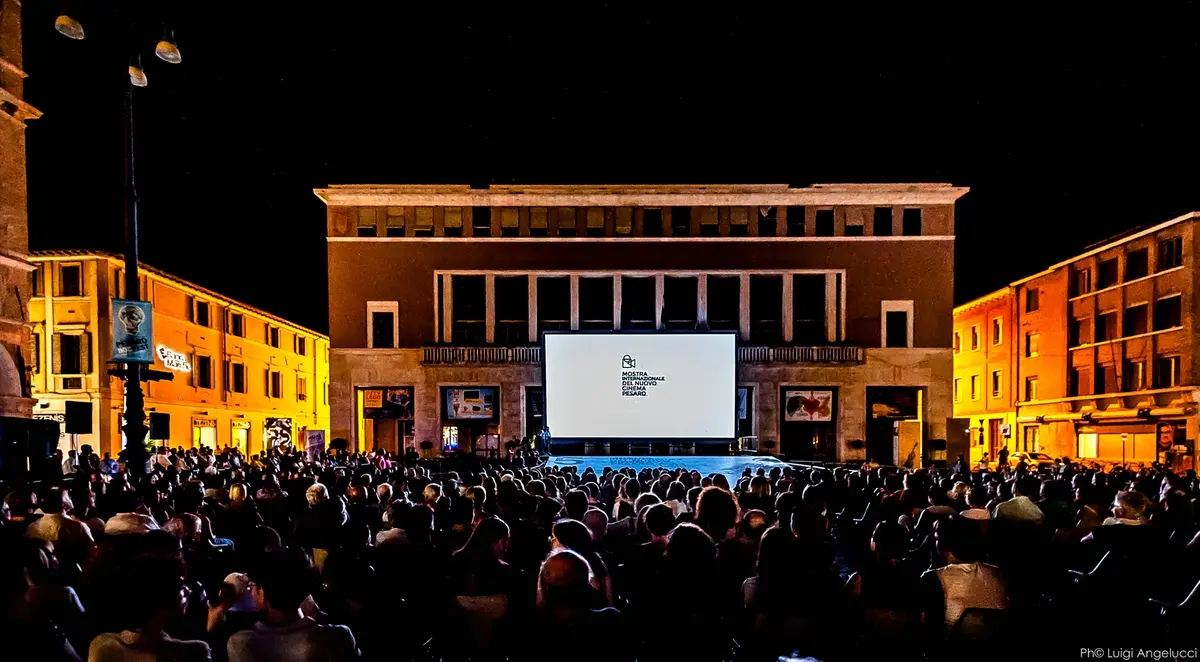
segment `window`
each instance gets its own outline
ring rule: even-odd
[[[282,397],[282,377],[280,372],[268,370],[267,373],[267,385],[268,383],[267,395],[272,398],[278,399]]]
[[[112,278],[111,282],[112,296],[115,298],[124,298],[125,291],[124,274],[123,270],[119,268],[114,268],[112,271]]]
[[[689,236],[691,233],[691,225],[692,209],[689,207],[674,207],[672,210],[672,217],[671,221],[672,229],[673,236]]]
[[[1087,371],[1079,368],[1073,368],[1070,374],[1068,387],[1070,396],[1077,396],[1089,394],[1085,391],[1089,384]]]
[[[529,293],[528,289],[529,275],[514,276],[496,277],[494,286],[495,306],[495,343],[503,345],[523,345],[529,343],[528,314]]]
[[[1180,356],[1169,356],[1167,357],[1156,357],[1154,361],[1154,382],[1156,388],[1168,388],[1178,386],[1180,382]]]
[[[1128,281],[1146,277],[1149,273],[1149,264],[1148,249],[1143,248],[1129,252],[1126,256],[1126,261],[1125,280]]]
[[[961,336],[959,331],[955,331],[953,335],[953,352],[958,355],[961,351]]]
[[[1113,340],[1119,337],[1117,313],[1114,311],[1098,314],[1095,331],[1095,342],[1101,342]]]
[[[194,377],[196,388],[212,389],[212,357],[197,355],[193,358],[194,364]]]
[[[31,287],[31,297],[43,297],[43,274],[42,267],[40,264],[35,266],[35,269],[30,273]]]
[[[669,276],[664,278],[664,294],[663,321],[665,329],[678,330],[692,330],[696,328],[698,298],[697,300],[698,278],[694,276],[676,277]]]
[[[648,208],[643,210],[643,236],[650,237],[663,237],[663,217],[662,210],[657,208]]]
[[[1070,347],[1077,347],[1086,344],[1090,342],[1091,328],[1091,319],[1073,319],[1069,321],[1068,336],[1068,342]]]
[[[922,210],[919,208],[904,208],[902,216],[902,234],[905,236],[920,236],[922,233]]]
[[[1039,428],[1035,425],[1030,425],[1023,428],[1023,444],[1022,451],[1028,453],[1036,453],[1040,451],[1039,440]]]
[[[307,338],[298,334],[294,336],[294,350],[296,354],[303,356],[307,355]]]
[[[749,217],[748,208],[744,207],[732,207],[730,210],[730,216],[729,220],[730,226],[730,236],[743,237],[749,236]]]
[[[719,208],[715,207],[702,207],[694,211],[698,216],[700,232],[700,236],[707,237],[714,237],[719,236]]]
[[[1141,390],[1145,388],[1145,371],[1146,365],[1144,361],[1126,359],[1123,366],[1123,390],[1126,392]]]
[[[980,330],[978,325],[973,325],[970,330],[970,335],[971,351],[977,351],[980,347]]]
[[[198,326],[206,327],[210,327],[210,317],[211,303],[200,300],[194,300],[194,321]]]
[[[655,279],[650,277],[622,277],[621,326],[622,330],[653,330],[657,328]]]
[[[1027,358],[1031,358],[1039,356],[1039,350],[1040,334],[1033,332],[1027,332],[1025,336],[1025,355]]]
[[[58,295],[65,297],[75,297],[82,296],[83,292],[82,281],[82,269],[80,264],[65,264],[60,266],[59,273],[59,281]]]
[[[229,365],[229,371],[230,375],[228,381],[230,391],[236,393],[246,393],[246,372],[245,365],[241,363],[235,363],[231,362]]]
[[[377,237],[377,225],[375,208],[359,208],[357,211],[357,237]]]
[[[740,324],[740,278],[736,276],[707,276],[707,316],[709,328],[713,330],[727,330],[738,331]]]
[[[845,228],[845,236],[864,236],[864,225],[862,219],[858,218],[859,219],[848,219]]]
[[[1124,312],[1123,327],[1123,336],[1129,336],[1143,334],[1148,331],[1148,305],[1145,303],[1127,307]]]
[[[1025,382],[1024,399],[1027,401],[1036,401],[1038,398],[1038,378],[1035,376],[1025,378]]]
[[[1119,280],[1118,260],[1115,257],[1110,259],[1101,261],[1098,268],[1098,289],[1104,289],[1117,284]]]
[[[519,227],[519,213],[517,208],[502,208],[499,210],[500,216],[500,224],[501,236],[509,238],[520,236]]]
[[[62,380],[62,386],[63,390],[82,390],[84,382],[82,377],[64,377]]]
[[[1037,311],[1039,308],[1039,303],[1040,293],[1038,288],[1027,288],[1026,293],[1026,304],[1025,309],[1027,313]]]
[[[548,218],[548,210],[543,207],[534,207],[529,209],[529,236],[534,237],[547,237],[549,225]]]
[[[615,209],[615,222],[614,227],[615,235],[619,237],[627,237],[632,236],[632,223],[633,209],[629,207],[619,207]]]
[[[32,340],[31,367],[33,373],[38,374],[41,372],[42,354],[42,334],[34,332],[31,336]]]
[[[473,236],[486,237],[491,236],[491,207],[472,207],[471,223]]]
[[[413,232],[414,237],[433,237],[433,207],[417,207],[415,210],[415,217],[413,220],[414,227]]]
[[[272,326],[268,328],[268,343],[271,347],[278,348],[280,347],[280,328]]]
[[[1003,344],[1003,321],[1001,317],[994,317],[991,322],[991,344],[995,346]]]
[[[977,400],[980,398],[979,381],[979,375],[971,375],[970,380],[970,394],[972,400]]]
[[[305,376],[297,375],[296,390],[296,401],[307,401],[307,380]]]
[[[1092,292],[1091,273],[1091,269],[1076,269],[1073,274],[1071,286],[1071,296],[1080,296]]]
[[[614,330],[614,294],[613,279],[610,275],[606,277],[591,277],[579,279],[579,330]]]
[[[388,207],[385,228],[385,235],[388,237],[405,237],[406,218],[407,208],[403,207]]]
[[[1181,295],[1176,295],[1162,298],[1157,300],[1154,307],[1154,330],[1163,330],[1181,326],[1182,325],[1181,314]]]
[[[462,237],[463,233],[463,207],[447,207],[443,209],[443,232],[445,237]],[[545,209],[541,208],[541,217],[543,221],[542,227],[544,228],[545,213]]]
[[[883,342],[881,346],[890,348],[907,347],[913,347],[913,301],[881,301],[882,323],[881,334]]]
[[[245,333],[244,315],[240,313],[230,313],[229,318],[229,332],[233,335],[240,337],[244,337]]]
[[[484,344],[486,340],[486,277],[482,275],[453,275],[451,279],[452,295],[452,342],[462,344]]]
[[[787,214],[786,225],[787,223],[786,234],[790,237],[796,237],[805,236],[805,207],[801,206],[790,206],[787,210]]]
[[[874,207],[873,226],[873,236],[892,236],[893,211],[891,207]]]
[[[576,221],[575,209],[568,207],[558,208],[556,223],[558,230],[558,235],[562,237],[578,237]]]
[[[961,402],[961,378],[955,378],[953,381],[953,394],[955,402]]]
[[[91,373],[91,358],[90,333],[68,334],[59,333],[54,335],[55,345],[52,349],[54,363],[53,368],[55,373],[62,375],[82,375]]]
[[[544,331],[559,331],[570,330],[571,313],[571,303],[570,282],[568,277],[541,277],[537,279],[537,308],[539,337]]]
[[[1098,437],[1097,433],[1079,433],[1077,436],[1077,457],[1082,458],[1093,459],[1098,457]]]
[[[780,275],[751,275],[750,280],[750,343],[770,345],[781,343],[783,338],[782,319],[782,297],[783,281]]]
[[[758,236],[763,236],[772,237],[777,235],[777,213],[775,207],[761,207],[757,209],[759,214],[758,229]]]
[[[1182,266],[1182,248],[1183,238],[1180,236],[1163,240],[1159,242],[1158,247],[1157,271],[1161,271]]]
[[[367,334],[368,348],[393,348],[397,347],[398,325],[398,302],[367,301]]]
[[[998,398],[1002,397],[1002,370],[993,370],[991,373],[991,398]]]
[[[834,236],[835,232],[834,210],[830,209],[820,209],[816,211],[815,222],[815,228],[816,236],[820,236],[825,237]]]
[[[1102,364],[1095,366],[1094,394],[1114,393],[1119,391],[1115,366]]]

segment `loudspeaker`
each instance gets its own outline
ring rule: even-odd
[[[149,415],[149,439],[159,441],[170,439],[170,414],[165,413],[151,412]]]
[[[42,480],[48,475],[47,470],[57,461],[52,457],[59,438],[59,425],[53,421],[20,419],[0,417],[0,479],[11,483]]]
[[[68,434],[90,434],[93,432],[92,421],[92,402],[72,401],[67,401],[65,404],[65,432]]]

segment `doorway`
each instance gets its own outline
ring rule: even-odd
[[[525,417],[524,434],[526,438],[537,435],[544,428],[545,420],[543,410],[543,386],[525,386]]]
[[[986,445],[989,458],[996,458],[1001,446],[1001,430],[1002,420],[993,418],[988,421],[988,427]]]
[[[883,464],[897,465],[900,458],[895,457],[896,429],[895,423],[899,421],[912,420],[920,420],[921,406],[921,389],[917,387],[875,387],[867,386],[867,408],[870,417],[868,421],[866,445],[868,458]]]

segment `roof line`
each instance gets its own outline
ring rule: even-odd
[[[304,331],[322,339],[328,340],[329,336],[254,306],[244,303],[156,267],[139,261],[139,269],[163,278],[174,281],[205,295],[222,301],[227,304]],[[34,251],[30,253],[31,260],[41,258],[75,257],[80,258],[102,258],[112,260],[125,260],[122,255],[106,251],[79,249],[57,249],[51,250]]]
[[[1002,288],[968,301],[953,308],[951,313],[956,315],[969,309],[996,299],[999,299],[1012,294],[1011,286],[1006,286]]]

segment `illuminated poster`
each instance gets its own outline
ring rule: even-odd
[[[264,422],[264,444],[266,448],[270,448],[287,446],[291,446],[293,442],[292,433],[292,419],[288,418],[266,418]]]
[[[155,356],[152,345],[152,305],[148,302],[113,299],[112,304],[112,317],[113,331],[112,360],[117,362],[154,364]]]
[[[495,387],[453,387],[443,389],[443,400],[446,418],[453,420],[490,420],[496,418],[496,410],[497,396]]]
[[[829,390],[785,390],[784,421],[793,422],[828,422],[832,420],[833,398],[833,392]]]
[[[411,386],[363,389],[363,417],[371,419],[382,419],[413,420],[414,410],[414,390]]]

